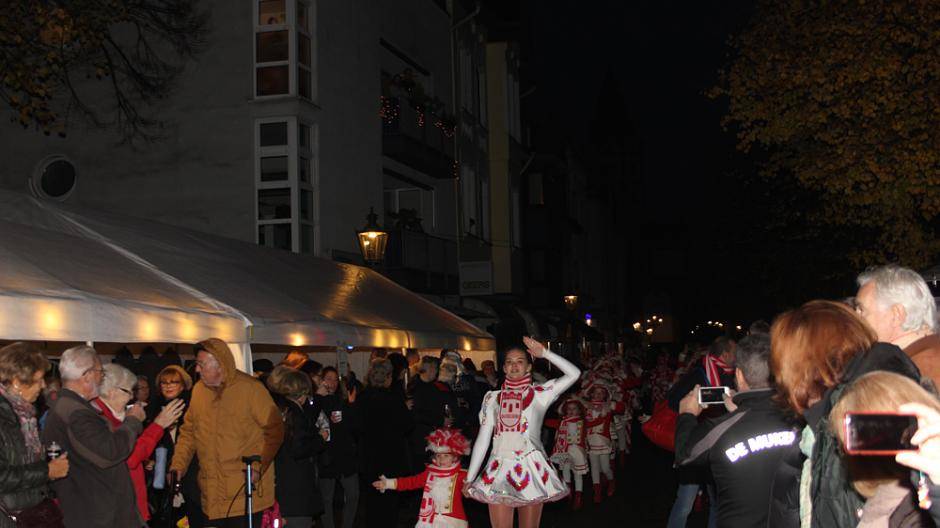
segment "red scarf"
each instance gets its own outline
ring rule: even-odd
[[[720,357],[711,355],[706,355],[703,362],[709,386],[715,387],[718,386],[722,386],[720,375],[722,374],[731,374],[734,372],[734,368],[725,363]]]

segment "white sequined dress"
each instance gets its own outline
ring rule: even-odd
[[[480,502],[516,507],[557,500],[566,496],[569,491],[549,461],[540,440],[543,419],[547,408],[579,378],[580,372],[578,368],[563,358],[546,350],[543,357],[563,372],[562,376],[539,385],[529,385],[507,380],[502,389],[488,392],[484,399],[480,414],[481,428],[474,446],[467,478],[471,484],[468,489],[469,496]],[[492,439],[492,449],[484,466],[483,462]]]

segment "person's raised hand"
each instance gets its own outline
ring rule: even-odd
[[[528,336],[523,336],[523,342],[529,354],[535,358],[539,358],[543,357],[544,352],[545,348],[540,342],[533,338]]]
[[[729,413],[735,411],[738,407],[733,401],[733,396],[736,394],[735,391],[728,391],[730,392],[723,395],[723,402],[726,409]]]
[[[135,418],[142,422],[146,419],[146,414],[142,405],[140,402],[138,402],[131,406],[126,412],[126,416]]]
[[[919,403],[909,403],[900,406],[899,412],[917,415],[918,423],[918,430],[911,439],[911,443],[918,447],[918,451],[907,451],[896,454],[895,460],[900,464],[921,471],[929,476],[934,483],[940,482],[940,413],[931,408]]]
[[[67,476],[69,469],[68,452],[63,452],[59,457],[48,462],[48,474],[49,480],[55,480],[63,478]]]
[[[703,408],[698,402],[698,392],[700,388],[700,385],[696,385],[687,395],[683,397],[679,404],[679,413],[681,414],[685,413],[697,416],[702,412]]]
[[[181,399],[175,399],[165,406],[154,420],[159,426],[165,429],[174,423],[182,414],[186,403]]]

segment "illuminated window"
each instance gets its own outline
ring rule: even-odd
[[[292,95],[312,100],[314,96],[313,74],[314,62],[312,23],[312,6],[305,1],[271,0],[257,0],[258,14],[255,27],[255,97],[264,97]]]

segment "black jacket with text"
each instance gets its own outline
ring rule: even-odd
[[[695,416],[685,413],[678,416],[676,432],[676,461],[679,466],[701,466],[709,468],[716,484],[719,527],[766,526],[773,478],[782,458],[790,452],[798,449],[798,432],[786,418],[785,413],[771,400],[775,392],[769,388],[738,393],[733,399],[738,409],[716,420],[706,420],[699,423]]]

